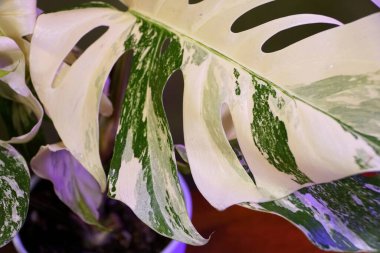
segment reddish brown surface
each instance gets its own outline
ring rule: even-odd
[[[325,252],[318,249],[309,242],[301,231],[296,228],[287,221],[275,215],[252,211],[241,207],[235,206],[224,211],[220,212],[211,207],[198,191],[192,190],[193,200],[193,223],[201,234],[206,237],[213,233],[210,241],[206,246],[198,247],[188,246],[187,253],[228,253],[232,252],[241,253],[319,253]]]
[[[0,253],[15,253],[15,250],[13,248],[12,243],[9,243],[9,244],[2,248],[0,248]]]

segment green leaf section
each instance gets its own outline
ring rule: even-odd
[[[10,72],[11,74],[11,71],[1,70],[0,68],[0,78],[1,78],[9,74]]]
[[[111,165],[109,176],[109,182],[110,196],[118,199],[123,198],[117,195],[137,195],[125,197],[136,201],[135,206],[131,206],[138,217],[160,234],[192,244],[203,244],[204,240],[194,229],[187,215],[184,201],[178,179],[174,153],[173,143],[162,102],[162,95],[164,87],[171,74],[181,66],[183,53],[178,37],[161,27],[138,18],[132,34],[125,43],[126,50],[133,50],[134,55],[131,73],[125,97]],[[135,189],[131,192],[119,191],[118,187],[123,179],[119,174],[124,169],[132,171],[138,169],[137,181],[128,183],[136,183]],[[171,39],[166,49],[164,46],[166,39]],[[133,164],[128,163],[133,159],[139,160]]]
[[[0,247],[6,244],[14,237],[21,227],[26,217],[29,203],[29,193],[30,177],[25,160],[18,154],[16,150],[9,145],[0,142],[0,197],[1,195],[0,204]]]
[[[380,227],[380,174],[375,175],[358,175],[330,183],[311,186],[300,190],[283,199],[259,204],[244,204],[243,206],[258,210],[265,211],[277,214],[291,221],[298,227],[319,247],[326,250],[351,251],[366,250],[371,251],[380,248],[380,232],[378,228]]]
[[[277,97],[276,92],[272,86],[256,76],[252,76],[252,81],[256,92],[252,96],[254,105],[252,110],[253,114],[253,119],[251,126],[252,133],[256,146],[267,160],[280,171],[294,176],[294,181],[300,184],[304,184],[312,182],[303,172],[299,170],[294,157],[288,145],[288,138],[286,128],[284,122],[280,121],[278,117],[273,115],[268,101],[270,97],[275,98]],[[281,106],[280,102],[277,106]]]

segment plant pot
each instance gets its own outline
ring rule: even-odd
[[[27,244],[24,246],[23,238],[21,238],[26,236],[24,232],[27,231],[27,227],[31,219],[32,219],[30,214],[34,211],[32,205],[29,211],[30,211],[28,215],[27,220],[24,226],[20,232],[13,240],[13,244],[18,253],[28,253]],[[156,234],[152,232],[156,237],[157,235],[158,240],[167,240],[168,244],[162,248],[161,253],[185,253],[186,244],[174,240],[164,239],[163,237]],[[192,208],[192,204],[191,195],[188,187],[184,179],[180,175],[179,177],[181,186],[183,190],[186,206],[190,217],[191,217]],[[33,196],[34,189],[38,186],[37,185],[43,181],[36,177],[34,177],[31,182],[31,189],[32,191],[31,196]],[[120,247],[119,249],[111,253],[124,252],[134,252],[129,249],[124,250],[120,251]],[[30,230],[34,232],[27,234],[28,238],[30,234],[37,234],[38,237],[40,233]],[[70,253],[83,252],[81,251],[75,250],[76,251],[70,250]],[[72,243],[72,239],[68,239],[66,243]],[[57,252],[68,252],[64,250],[61,251],[57,250]],[[103,252],[110,252],[113,250],[106,250]],[[63,206],[58,208],[63,210]],[[53,237],[59,235],[52,235],[52,239]],[[142,251],[134,251],[140,253]],[[91,252],[89,251],[83,251],[84,252]],[[81,244],[85,244],[82,241]],[[159,250],[155,251],[159,253]],[[144,224],[140,226],[145,226]],[[64,205],[63,203],[60,204]]]

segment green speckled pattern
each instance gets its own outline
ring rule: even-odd
[[[268,161],[280,171],[294,176],[294,181],[300,184],[310,183],[311,181],[306,175],[299,170],[294,157],[288,145],[288,138],[285,124],[278,117],[274,116],[269,105],[268,100],[271,97],[276,98],[276,92],[271,85],[262,80],[257,77],[253,76],[252,81],[256,92],[253,95],[253,120],[251,124],[252,134],[256,145],[262,154],[266,157]]]
[[[176,36],[158,26],[140,19],[135,25],[134,32],[125,43],[126,50],[134,49],[134,59],[129,82],[125,97],[111,167],[109,178],[110,196],[128,202],[138,217],[148,224],[160,234],[179,240],[185,241],[190,244],[201,244],[205,241],[196,231],[187,215],[181,189],[179,185],[173,148],[173,144],[162,103],[162,92],[167,80],[173,72],[181,66],[182,58],[181,44]],[[120,175],[120,170],[127,170],[125,177],[128,177],[128,170],[136,170],[137,181],[128,181],[128,184],[135,184],[135,188],[130,192],[123,192],[119,189],[125,186]],[[161,48],[166,38],[170,38],[169,46],[165,49]],[[135,198],[132,204],[130,198]],[[135,163],[131,164],[132,159]]]
[[[14,148],[7,144],[0,143],[0,221],[0,247],[6,244],[14,237],[21,227],[26,217],[29,203],[29,191],[30,177],[26,163],[22,157],[17,152]]]

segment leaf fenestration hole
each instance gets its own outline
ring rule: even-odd
[[[358,0],[336,0],[332,1],[310,0],[306,1],[302,0],[278,0],[269,2],[254,8],[248,11],[235,20],[231,27],[232,33],[240,33],[259,26],[271,21],[281,18],[299,14],[313,14],[322,15],[334,18],[345,24],[358,20],[374,13],[379,12],[379,8],[370,0],[356,1]],[[286,47],[312,35],[335,27],[334,25],[322,24],[310,24],[284,30],[284,32],[280,31],[262,48],[268,52],[273,52]],[[273,49],[269,49],[271,44],[279,44]]]
[[[109,77],[110,81],[109,87],[105,87],[105,89],[108,88],[107,94],[113,106],[113,114],[109,117],[99,117],[100,135],[100,145],[99,145],[102,161],[109,161],[112,156],[115,139],[122,109],[125,95],[129,80],[133,61],[133,50],[127,50],[123,55],[119,57],[112,70]]]
[[[356,1],[358,0],[336,0],[332,1],[310,0],[306,1],[302,0],[278,0],[276,1],[272,1],[259,6],[248,11],[235,20],[231,27],[232,32],[237,33],[245,31],[279,18],[300,14],[316,14],[323,15],[334,18],[346,24],[367,16],[374,13],[379,12],[379,8],[370,0]]]
[[[262,51],[266,53],[270,53],[278,51],[306,38],[316,34],[323,31],[336,27],[337,25],[333,24],[321,23],[316,23],[314,24],[310,24],[298,26],[286,29],[279,32],[274,35],[267,40],[262,46]]]
[[[191,5],[192,4],[196,4],[201,2],[204,0],[189,0],[189,4]]]
[[[84,35],[76,44],[73,48],[68,54],[65,59],[65,62],[70,65],[74,64],[74,63],[80,56],[80,55],[84,52],[94,43],[101,37],[106,33],[109,28],[108,26],[100,26],[93,29]]]
[[[181,70],[176,70],[169,78],[163,91],[163,104],[166,115],[168,121],[174,144],[184,144],[183,127],[183,101],[184,83],[184,79],[183,74]]]
[[[170,38],[166,38],[162,44],[161,46],[160,53],[161,55],[165,53],[165,52],[168,48],[171,42]]]
[[[94,43],[100,38],[108,31],[109,27],[107,26],[100,26],[93,29],[87,33],[76,43],[68,54],[67,54],[59,68],[57,72],[57,74],[61,72],[65,71],[64,66],[72,66],[80,56],[82,54]],[[52,84],[52,88],[56,88],[58,87],[57,82],[53,82]]]
[[[247,163],[239,145],[234,128],[234,126],[231,114],[228,105],[224,103],[221,108],[221,118],[224,131],[226,137],[229,142],[231,147],[240,163],[250,178],[252,179],[253,183],[257,184],[256,183],[254,176]]]

